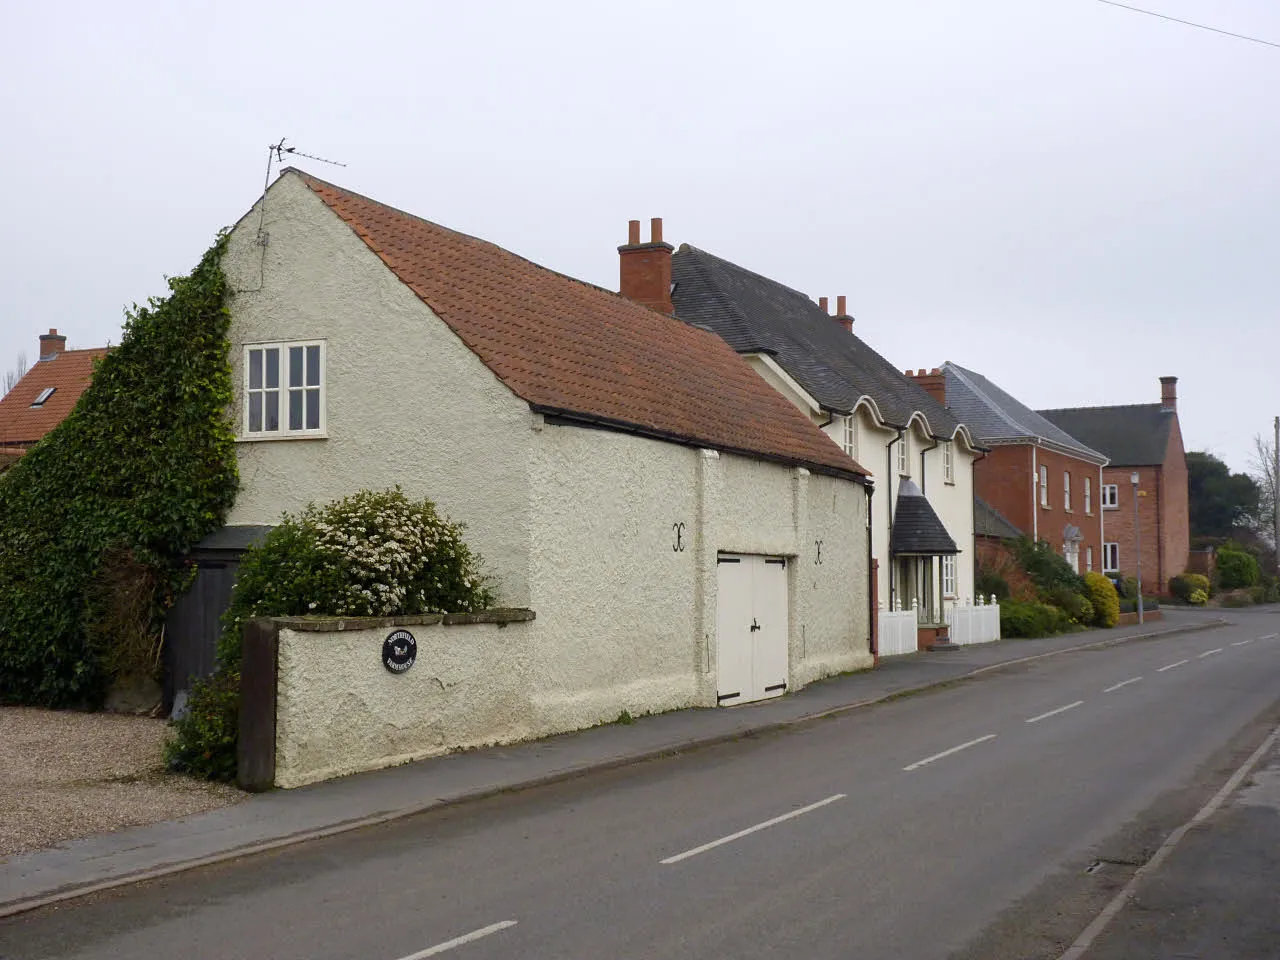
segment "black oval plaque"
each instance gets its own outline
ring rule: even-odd
[[[400,629],[389,634],[384,641],[382,655],[384,665],[388,671],[397,674],[404,673],[412,667],[415,661],[417,651],[415,637],[407,630]]]

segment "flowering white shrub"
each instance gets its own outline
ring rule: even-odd
[[[220,661],[231,666],[238,664],[242,622],[255,616],[325,615],[332,616],[389,616],[439,612],[470,612],[488,607],[493,600],[481,571],[481,559],[470,551],[462,537],[463,527],[440,516],[430,500],[410,501],[399,488],[385,491],[363,491],[322,506],[310,505],[298,515],[286,514],[261,545],[250,550],[242,561],[230,608],[225,616]]]

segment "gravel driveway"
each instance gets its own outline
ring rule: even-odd
[[[53,711],[18,707],[0,707],[0,858],[73,838],[182,816],[236,803],[246,795],[227,785],[202,782],[163,772],[162,747],[169,733],[166,721],[134,716]]]

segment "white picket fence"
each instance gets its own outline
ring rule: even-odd
[[[948,608],[945,615],[949,628],[950,639],[954,644],[963,645],[989,642],[1001,639],[1000,626],[1000,610],[997,599],[993,594],[988,604],[980,595],[976,605],[969,606],[962,603]]]
[[[880,610],[878,615],[879,625],[878,652],[882,656],[892,656],[916,652],[918,645],[917,625],[918,621],[917,611],[914,606],[910,609]]]
[[[1000,609],[994,594],[988,602],[986,598],[979,596],[975,605],[969,605],[963,601],[947,608],[945,614],[951,641],[959,646],[1000,640]],[[911,609],[879,610],[879,655],[892,656],[914,653],[918,648],[918,610],[914,600]]]

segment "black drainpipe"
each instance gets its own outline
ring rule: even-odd
[[[890,549],[893,526],[893,511],[894,505],[891,498],[887,504],[888,518],[888,535],[886,545],[886,559],[888,560],[890,593],[888,606],[891,611],[896,593],[896,585],[894,575],[894,565]],[[904,428],[899,428],[896,437],[886,445],[887,470],[886,475],[887,484],[886,489],[886,497],[892,490],[892,477],[895,471],[893,454],[892,450],[894,443],[902,441],[905,432]]]
[[[867,564],[869,648],[873,657],[878,656],[878,637],[874,628],[877,614],[876,610],[878,603],[874,582],[872,541],[873,519],[873,499],[874,487],[869,481],[865,486],[866,495],[867,517],[866,529],[867,535]]]

